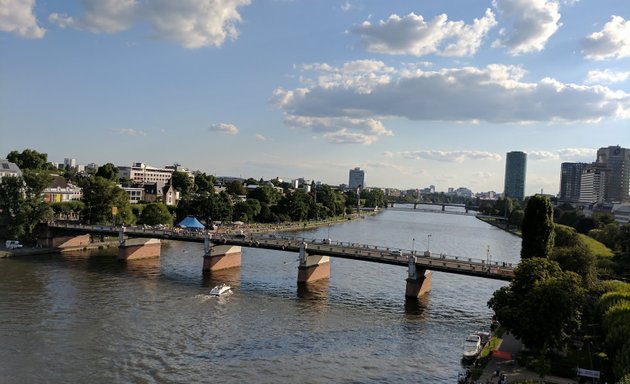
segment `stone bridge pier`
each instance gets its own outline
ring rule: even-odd
[[[210,235],[206,234],[204,241],[204,251],[202,273],[207,274],[215,271],[239,267],[241,266],[241,246],[224,245],[214,244],[211,242]]]
[[[118,243],[119,241],[118,254],[118,261],[127,261],[141,259],[160,257],[161,251],[161,241],[158,239],[129,239],[125,238],[125,228],[123,225],[119,231]]]
[[[431,271],[416,265],[416,256],[412,255],[409,255],[408,264],[408,277],[406,280],[406,289],[405,296],[408,297],[418,298],[431,290],[431,278],[432,276]]]
[[[309,254],[307,250],[307,244],[304,241],[300,246],[299,256],[298,277],[298,284],[302,284],[314,282],[318,280],[326,279],[330,277],[330,260],[328,256]]]

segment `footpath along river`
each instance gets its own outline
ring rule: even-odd
[[[42,255],[0,259],[0,382],[5,383],[380,383],[456,383],[464,337],[472,331],[487,329],[493,313],[485,306],[492,293],[507,282],[434,272],[431,292],[418,302],[404,300],[406,268],[351,260],[331,259],[331,278],[305,289],[297,288],[297,254],[256,249],[243,249],[241,268],[203,277],[201,272],[203,244],[171,242],[163,246],[161,259],[124,263],[117,262],[114,249],[55,255]],[[480,259],[485,259],[488,245],[494,261],[518,263],[521,239],[469,216],[434,213],[388,211],[344,224],[296,233],[307,238],[321,238],[426,251]],[[207,295],[212,287],[223,281],[233,286],[234,294],[218,299]]]

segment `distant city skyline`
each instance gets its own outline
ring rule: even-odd
[[[159,167],[177,162],[188,168],[216,175],[294,179],[301,177],[336,185],[348,182],[348,170],[358,167],[369,172],[369,186],[415,189],[433,185],[440,191],[462,187],[478,192],[503,190],[506,152],[524,151],[528,158],[525,195],[560,192],[561,162],[593,163],[598,148],[612,146],[630,147],[630,19],[625,2],[606,0],[596,2],[561,0],[457,0],[450,2],[429,2],[344,0],[325,2],[262,0],[189,0],[185,2],[80,0],[4,0],[0,22],[0,157],[28,148],[47,153],[50,162],[73,158],[79,163],[129,165],[139,161]]]

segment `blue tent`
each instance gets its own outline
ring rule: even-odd
[[[184,228],[200,229],[204,229],[206,227],[201,223],[193,216],[187,216],[185,219],[180,222],[177,226]]]

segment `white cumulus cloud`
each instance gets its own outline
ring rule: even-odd
[[[619,71],[613,71],[608,69],[602,70],[604,71],[598,70],[589,71],[585,80],[586,83],[593,84],[610,84],[618,82],[622,82],[626,80],[630,77],[630,71],[621,72]]]
[[[260,141],[266,141],[270,140],[270,139],[261,134],[255,134],[255,138]]]
[[[385,127],[384,120],[392,118],[403,118],[420,121],[515,123],[547,123],[596,122],[606,118],[630,118],[630,94],[600,85],[585,85],[566,83],[550,78],[544,78],[536,82],[523,82],[525,71],[519,67],[494,64],[483,67],[444,68],[435,70],[410,69],[405,66],[400,69],[377,64],[358,66],[347,63],[338,67],[327,65],[318,65],[319,70],[302,79],[306,86],[293,89],[276,89],[271,101],[285,113],[285,124],[306,128],[335,142],[368,144],[383,136],[393,135],[392,131]],[[349,75],[344,68],[354,68]],[[317,81],[321,77],[326,77],[326,81]]]
[[[462,163],[467,160],[491,160],[500,161],[503,157],[496,153],[481,151],[450,151],[428,150],[419,150],[417,151],[405,151],[397,153],[403,158],[417,160],[428,160],[446,162],[451,162]]]
[[[597,150],[593,148],[566,148],[558,150],[558,154],[560,158],[564,160],[583,161],[596,161]]]
[[[377,53],[422,56],[430,54],[436,54],[444,56],[470,56],[475,54],[489,30],[497,24],[493,12],[488,8],[483,17],[474,20],[472,24],[467,24],[462,21],[449,21],[447,14],[442,14],[429,21],[425,21],[424,16],[411,13],[403,17],[393,14],[386,21],[381,20],[378,24],[373,24],[369,21],[365,21],[360,25],[351,30],[360,36],[361,42],[368,51]]]
[[[622,17],[613,15],[610,21],[606,23],[601,31],[592,33],[583,40],[583,52],[586,58],[596,60],[618,59],[630,56],[630,20],[626,20]]]
[[[39,26],[36,18],[33,12],[35,5],[35,0],[0,0],[0,31],[9,32],[25,38],[43,38],[47,30]]]
[[[218,124],[213,124],[208,128],[210,131],[222,133],[231,135],[235,135],[238,134],[239,130],[235,125],[226,123],[216,123]]]
[[[113,131],[119,134],[135,137],[140,136],[147,136],[146,132],[139,130],[128,128],[122,128],[118,129],[114,129]]]
[[[559,4],[553,0],[493,0],[493,5],[497,9],[500,21],[510,23],[510,28],[502,28],[499,32],[499,38],[493,42],[493,47],[506,47],[511,54],[515,55],[543,50],[550,37],[558,30],[561,25],[559,21],[561,16],[559,12]]]
[[[146,22],[151,26],[153,34],[158,38],[174,42],[188,48],[197,48],[222,45],[226,39],[235,39],[239,36],[236,24],[242,20],[237,8],[250,4],[250,0],[180,0],[176,1],[166,0],[83,0],[82,3],[84,14],[80,16],[72,16],[64,14],[53,13],[49,15],[49,21],[63,28],[70,27],[81,30],[86,30],[96,33],[117,33],[130,29],[138,22]]]

